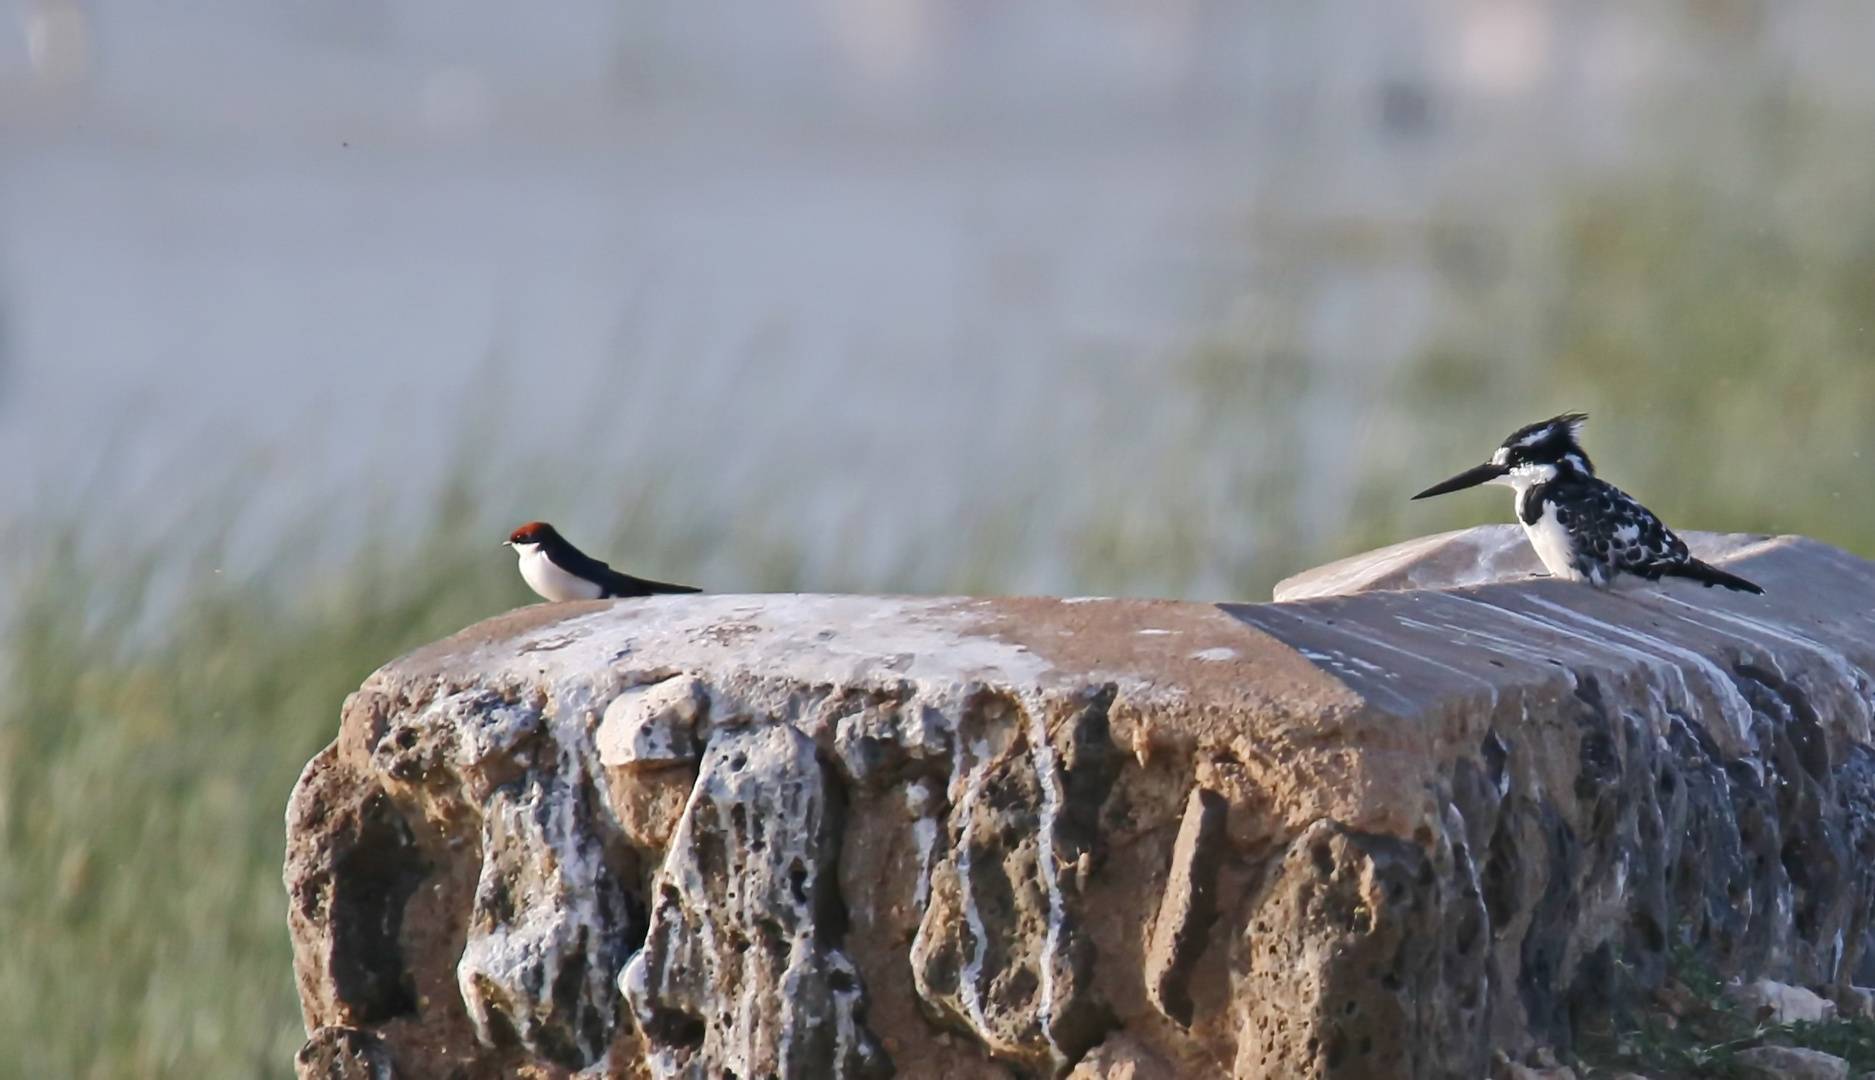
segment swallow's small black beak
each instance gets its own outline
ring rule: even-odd
[[[1427,498],[1483,484],[1508,474],[1510,470],[1508,466],[1490,462],[1486,462],[1412,496],[1414,500]]]

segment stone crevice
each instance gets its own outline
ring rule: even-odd
[[[972,696],[958,726],[948,820],[943,824],[911,958],[919,999],[934,1018],[978,1038],[992,1055],[1036,1077],[1064,1074],[1112,1025],[1105,1005],[1092,990],[1094,953],[1079,911],[1083,879],[1099,859],[1099,815],[1123,757],[1111,743],[1107,714],[1114,696],[1112,687],[1098,687],[1059,699],[1022,698],[985,689]]]
[[[656,900],[644,946],[625,963],[620,985],[647,1043],[646,1063],[654,1077],[884,1078],[894,1072],[890,1057],[866,1025],[864,980],[841,948],[846,919],[838,889],[838,857],[845,816],[841,786],[813,741],[786,723],[717,728],[709,734],[696,783],[654,885]]]

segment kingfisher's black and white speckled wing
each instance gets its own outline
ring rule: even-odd
[[[1614,572],[1626,572],[1652,580],[1691,561],[1685,543],[1637,500],[1609,484],[1590,476],[1550,485],[1557,523],[1570,533],[1575,542],[1575,556],[1583,571],[1591,577],[1606,579]]]
[[[1693,558],[1684,542],[1651,511],[1623,491],[1593,476],[1570,474],[1528,490],[1518,512],[1541,558],[1557,576],[1605,585],[1621,572],[1653,581],[1666,576],[1681,576],[1742,591],[1761,592],[1755,585]]]

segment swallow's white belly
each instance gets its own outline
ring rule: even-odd
[[[515,545],[519,555],[519,569],[526,583],[538,594],[551,601],[591,600],[600,598],[604,590],[598,584],[567,572],[551,561],[538,545]]]

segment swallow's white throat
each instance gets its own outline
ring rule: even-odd
[[[511,543],[519,558],[519,569],[526,583],[538,594],[551,601],[591,600],[600,598],[604,591],[599,584],[567,572],[552,561],[537,543]]]

